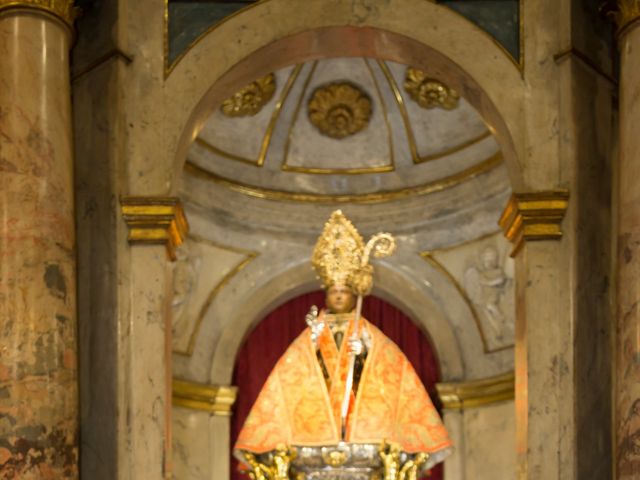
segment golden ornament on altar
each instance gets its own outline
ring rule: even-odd
[[[404,86],[406,91],[415,102],[425,109],[432,109],[438,107],[448,110],[452,110],[458,106],[460,97],[456,91],[450,88],[442,82],[432,77],[428,77],[426,73],[415,68],[408,67],[406,73]]]
[[[323,134],[336,139],[340,139],[354,134],[362,130],[368,125],[372,111],[372,104],[368,95],[359,88],[349,83],[334,83],[320,87],[314,91],[308,104],[308,113],[311,123]]]
[[[366,244],[356,229],[340,210],[335,210],[326,224],[323,231],[317,242],[312,255],[312,265],[325,287],[338,284],[347,285],[358,295],[367,295],[371,290],[373,283],[373,268],[369,263],[370,254],[377,258],[391,255],[395,249],[395,239],[389,233],[379,233],[373,236]]]
[[[247,85],[223,102],[221,110],[224,115],[231,117],[254,116],[270,101],[274,94],[276,89],[275,77],[273,73],[269,74]]]

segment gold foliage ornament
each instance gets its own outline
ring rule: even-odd
[[[364,296],[370,293],[373,283],[373,268],[369,263],[370,256],[377,258],[389,256],[394,252],[396,245],[394,237],[388,233],[379,233],[375,235],[365,244],[361,236],[353,225],[340,210],[335,210],[326,223],[324,229],[315,246],[312,257],[312,266],[323,283],[323,287],[327,288],[332,285],[339,284],[350,286],[356,294]]]
[[[0,11],[12,8],[21,8],[39,10],[44,11],[53,15],[64,21],[67,26],[72,27],[73,23],[77,16],[79,11],[79,9],[73,6],[73,0],[0,0]]]
[[[319,87],[313,92],[308,104],[308,115],[311,122],[322,134],[336,139],[340,139],[354,134],[364,129],[369,123],[372,111],[372,105],[370,97],[358,87],[349,83],[334,83]]]
[[[229,98],[223,102],[221,109],[222,113],[229,117],[233,117],[254,116],[270,101],[274,94],[276,89],[275,75],[271,73],[258,79],[242,88]]]
[[[432,109],[438,107],[448,110],[452,110],[458,106],[460,97],[456,91],[448,87],[442,82],[432,77],[428,77],[426,73],[415,68],[408,67],[406,73],[404,87],[411,98],[423,108],[428,109]]]

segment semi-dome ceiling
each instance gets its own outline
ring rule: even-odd
[[[499,146],[480,116],[470,104],[438,79],[405,65],[366,58],[330,58],[288,67],[261,78],[241,89],[210,116],[190,149],[186,166],[185,196],[195,204],[221,212],[229,219],[242,213],[242,221],[258,226],[270,211],[287,212],[294,216],[299,227],[307,220],[317,230],[317,204],[327,204],[323,211],[344,203],[368,203],[367,217],[397,215],[398,211],[414,211],[404,227],[419,225],[456,210],[472,209],[486,201],[501,203],[508,193],[509,185]],[[433,193],[428,203],[423,200],[425,195]],[[280,219],[284,229],[288,219]]]

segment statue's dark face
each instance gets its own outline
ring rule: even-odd
[[[326,300],[326,307],[333,313],[347,313],[353,310],[355,302],[355,298],[351,289],[345,285],[335,284],[330,287],[327,291]]]

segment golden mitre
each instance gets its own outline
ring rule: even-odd
[[[371,290],[373,283],[373,269],[369,262],[369,258],[371,254],[378,258],[390,255],[395,249],[395,240],[389,233],[379,233],[375,235],[365,244],[363,239],[356,229],[339,209],[332,213],[323,230],[315,246],[312,257],[312,265],[323,284],[323,289],[335,284],[342,284],[351,287],[357,295],[367,295]]]

